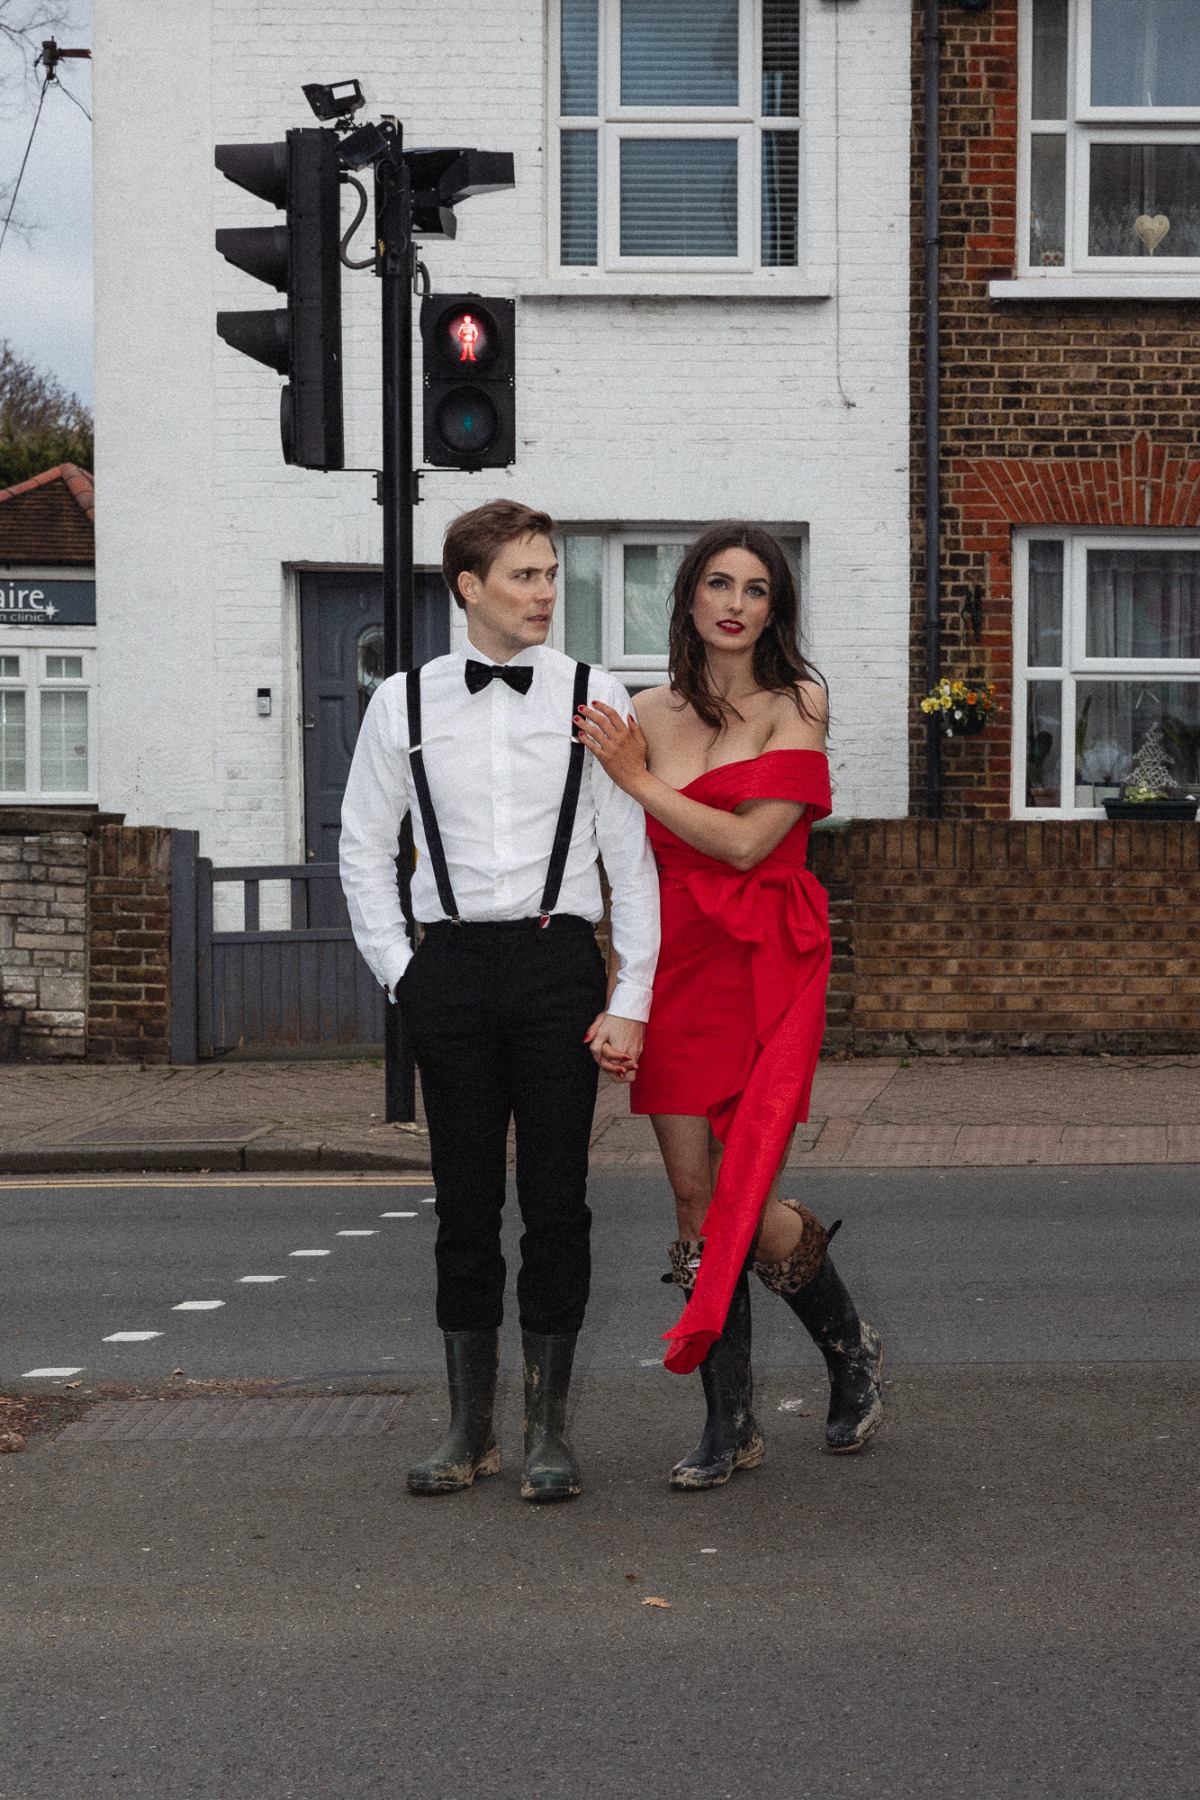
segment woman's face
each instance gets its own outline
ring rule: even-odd
[[[770,574],[761,560],[745,548],[731,547],[715,553],[705,565],[692,601],[692,618],[700,638],[710,652],[750,654],[771,619]]]

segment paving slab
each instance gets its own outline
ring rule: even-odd
[[[388,1124],[383,1117],[383,1068],[376,1059],[280,1062],[224,1060],[191,1068],[88,1065],[6,1065],[0,1089],[0,1174],[59,1169],[426,1169],[430,1158],[422,1113],[409,1125]],[[791,1155],[792,1167],[1012,1166],[1027,1163],[1200,1162],[1200,1056],[1154,1056],[1005,1056],[826,1059],[817,1070],[809,1123],[798,1128]],[[593,1133],[594,1167],[658,1167],[658,1153],[649,1120],[630,1115],[626,1088],[602,1080]]]

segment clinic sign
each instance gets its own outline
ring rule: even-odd
[[[49,626],[96,625],[96,585],[94,580],[33,580],[29,578],[0,577],[0,625],[40,625]]]

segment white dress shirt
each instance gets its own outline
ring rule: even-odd
[[[425,664],[421,673],[421,727],[426,775],[460,917],[469,922],[520,920],[538,915],[568,769],[575,662],[544,645],[523,650],[503,667],[533,666],[532,686],[523,696],[498,678],[472,696],[465,683],[465,661],[491,662],[469,645]],[[412,958],[396,884],[397,837],[405,813],[411,810],[418,857],[411,888],[414,916],[424,923],[444,920],[410,768],[405,676],[384,681],[372,697],[359,735],[341,811],[340,870],[357,946],[381,984],[391,992]],[[589,754],[556,912],[598,922],[603,912],[596,853],[600,853],[611,889],[612,941],[619,972],[609,1011],[628,1020],[647,1020],[659,943],[658,881],[641,808],[613,783]],[[609,673],[593,668],[588,698],[601,699],[627,718],[632,706],[626,690]]]

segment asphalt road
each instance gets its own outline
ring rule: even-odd
[[[434,1220],[429,1183],[254,1182],[177,1177],[171,1185],[0,1185],[0,1388],[46,1388],[26,1372],[39,1367],[81,1368],[87,1383],[161,1381],[179,1367],[193,1378],[401,1379],[442,1369],[442,1353],[430,1306]],[[1190,1362],[1200,1358],[1198,1173],[1188,1166],[1144,1169],[834,1172],[804,1179],[803,1196],[825,1220],[845,1219],[833,1253],[865,1312],[881,1324],[895,1365]],[[603,1174],[592,1180],[595,1280],[580,1365],[596,1372],[634,1371],[661,1358],[661,1333],[678,1313],[673,1290],[660,1284],[670,1227],[661,1176]],[[756,1358],[764,1369],[819,1365],[790,1313],[755,1286]],[[510,1287],[516,1264],[519,1222],[511,1202],[507,1222]],[[127,1331],[159,1333],[139,1343],[105,1341]],[[180,1312],[180,1304],[214,1301],[213,1310]],[[517,1337],[509,1332],[505,1350],[513,1363]]]
[[[697,1383],[668,1377],[657,1364],[672,1297],[657,1281],[665,1235],[660,1181],[607,1175],[595,1183],[597,1286],[572,1425],[587,1487],[572,1506],[534,1510],[517,1499],[520,1394],[504,1383],[502,1475],[445,1502],[408,1500],[401,1476],[446,1416],[428,1307],[432,1224],[419,1187],[3,1189],[3,1387],[44,1358],[86,1368],[85,1382],[239,1373],[404,1391],[397,1426],[383,1438],[257,1443],[69,1445],[48,1440],[0,1463],[0,1800],[71,1800],[103,1794],[463,1800],[845,1800],[945,1796],[1155,1800],[1196,1795],[1199,1583],[1195,1545],[1200,1447],[1197,1224],[1190,1169],[843,1174],[808,1180],[805,1199],[846,1222],[837,1259],[889,1343],[888,1422],[865,1456],[831,1459],[820,1451],[821,1379],[780,1302],[756,1295],[758,1408],[769,1442],[767,1463],[711,1495],[674,1496],[662,1478],[698,1429]],[[121,1328],[163,1329],[144,1345],[102,1345]],[[215,1312],[173,1315],[175,1301],[223,1297]],[[299,1275],[293,1248],[330,1248],[330,1254]],[[240,1274],[279,1272],[285,1281],[238,1291]]]

